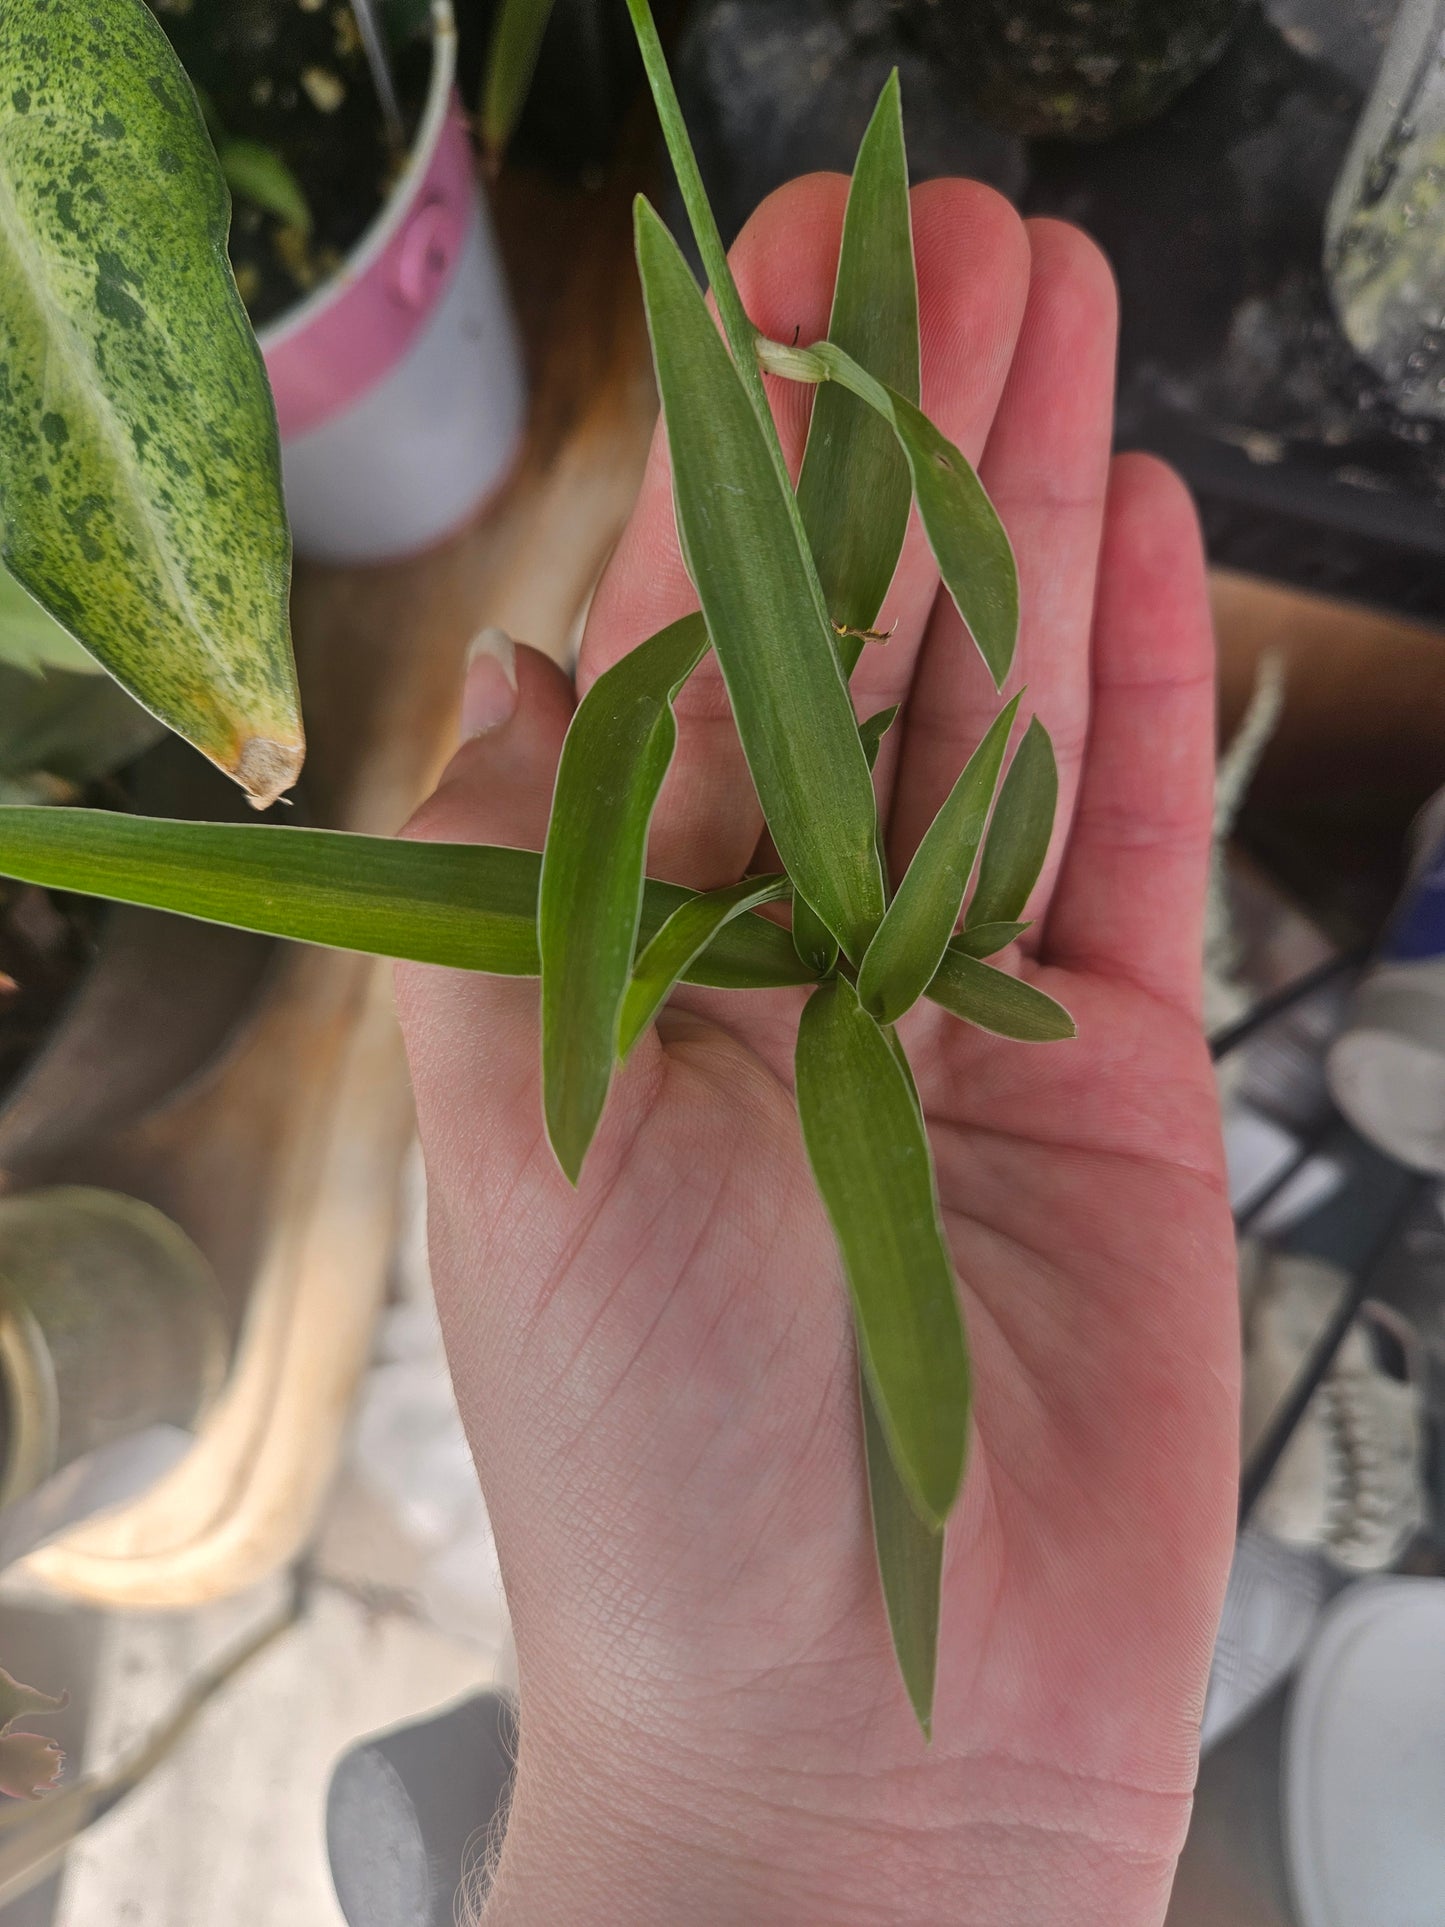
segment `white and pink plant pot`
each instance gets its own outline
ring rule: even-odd
[[[376,218],[332,278],[257,336],[276,402],[287,507],[298,553],[321,561],[360,562],[394,559],[425,549],[459,528],[504,481],[520,444],[525,411],[522,363],[491,222],[477,185],[466,118],[454,87],[456,36],[449,0],[433,0],[433,66],[423,115],[409,160]]]

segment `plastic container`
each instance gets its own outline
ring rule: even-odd
[[[82,1517],[135,1495],[178,1460],[224,1381],[230,1346],[223,1299],[212,1270],[192,1242],[157,1209],[123,1195],[86,1187],[59,1186],[0,1200],[0,1566]]]
[[[1361,1133],[1408,1167],[1445,1174],[1445,794],[1443,790],[1422,810],[1414,831],[1415,856],[1405,894],[1386,932],[1378,957],[1358,986],[1343,1029],[1327,1056],[1327,1076],[1336,1104]]]
[[[1394,24],[1383,63],[1337,182],[1327,218],[1325,265],[1339,322],[1352,345],[1386,382],[1392,400],[1405,413],[1445,420],[1445,0],[1404,0]]]
[[[1438,1927],[1445,1914],[1445,1580],[1437,1578],[1389,1578],[1352,1586],[1329,1610],[1304,1663],[1292,1698],[1284,1740],[1283,1803],[1290,1884],[1300,1927]]]
[[[257,335],[277,405],[287,506],[298,553],[320,560],[359,562],[393,559],[429,547],[465,522],[506,477],[518,448],[524,420],[523,370],[493,231],[477,187],[467,121],[454,87],[456,37],[450,4],[437,0],[433,10],[433,63],[427,99],[410,159],[376,218],[331,280]]]
[[[952,67],[977,111],[987,120],[1029,137],[1099,140],[1151,119],[1220,57],[1244,11],[1243,0],[914,0],[913,12],[928,47]]]

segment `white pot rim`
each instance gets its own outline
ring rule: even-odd
[[[367,272],[392,239],[408,214],[427,173],[447,119],[457,59],[456,27],[451,0],[432,0],[432,64],[422,116],[407,161],[375,217],[330,277],[255,333],[263,355],[300,333]]]

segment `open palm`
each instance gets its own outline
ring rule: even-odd
[[[575,1194],[553,1162],[541,1127],[536,986],[407,968],[401,990],[430,1179],[434,1268],[454,1373],[496,1530],[519,1647],[523,1736],[516,1803],[492,1906],[497,1921],[1129,1923],[1161,1919],[1188,1806],[1209,1649],[1232,1536],[1237,1321],[1216,1109],[1197,1013],[1201,911],[1211,815],[1212,664],[1198,532],[1180,484],[1145,459],[1109,460],[1115,303],[1107,267],[1072,229],[1019,219],[987,189],[949,181],[914,190],[926,410],[979,466],[1017,549],[1024,602],[1017,684],[1059,748],[1062,818],[1017,967],[1072,1009],[1078,1042],[1034,1047],[993,1039],[924,1004],[902,1026],[928,1117],[974,1354],[975,1434],[964,1496],[949,1531],[934,1745],[921,1740],[894,1668],[870,1543],[851,1324],[835,1247],[802,1152],[790,1078],[801,993],[683,993],[629,1061]],[[998,704],[914,528],[883,614],[892,640],[868,648],[854,680],[860,715],[903,701],[878,765],[896,876]],[[706,661],[679,699],[679,749],[654,827],[648,869],[700,888],[731,882],[756,862],[763,827],[714,663]],[[463,747],[412,834],[540,847],[572,688],[546,661],[521,651],[516,714]],[[815,176],[772,197],[736,246],[734,268],[753,320],[779,340],[824,334],[847,183]],[[659,438],[632,522],[594,602],[579,680],[695,604],[674,540],[665,448]],[[800,457],[810,395],[794,387],[774,396],[786,450]]]

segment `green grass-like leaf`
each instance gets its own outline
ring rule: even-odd
[[[896,567],[908,522],[911,499],[910,473],[890,426],[839,385],[822,384],[816,396],[796,496],[830,616],[844,630],[866,630],[874,626]],[[827,338],[881,382],[917,403],[920,379],[918,299],[899,85],[896,70],[887,81],[859,148],[848,199]],[[837,641],[846,674],[851,672],[863,645],[857,634],[842,634]]]
[[[854,961],[860,958],[884,909],[872,782],[815,575],[789,515],[790,492],[774,471],[760,424],[681,253],[653,211],[640,200],[637,207],[637,250],[670,446],[679,536],[730,696],[739,735],[774,842],[792,881]]]
[[[885,386],[829,340],[804,348],[792,348],[759,339],[757,348],[761,364],[770,372],[801,381],[835,381],[870,406],[892,427],[907,463],[921,519],[941,575],[996,684],[1000,688],[1012,664],[1019,624],[1019,590],[1016,564],[1007,534],[974,470],[960,450],[937,429],[914,403]]]
[[[865,1373],[860,1373],[860,1390],[873,1536],[896,1661],[924,1736],[931,1738],[940,1614],[944,1532],[921,1519],[894,1465],[876,1403]]]
[[[967,1022],[1000,1036],[1024,1042],[1054,1042],[1072,1039],[1077,1032],[1068,1010],[1036,987],[970,955],[950,944],[927,990],[929,998]]]
[[[264,368],[227,262],[228,195],[194,92],[156,19],[138,0],[86,0],[82,6],[7,0],[0,14],[0,468],[5,482],[0,557],[23,586],[152,713],[231,773],[261,802],[289,787],[301,765],[302,739],[287,617],[291,542],[282,504],[276,420]]]
[[[247,139],[227,137],[216,144],[217,157],[231,192],[308,235],[312,227],[311,209],[299,182],[279,151],[262,143]]]
[[[656,933],[638,959],[622,1005],[618,1053],[624,1059],[656,1016],[693,961],[707,950],[721,929],[741,914],[785,897],[790,889],[786,877],[749,877],[734,885],[694,897],[680,907]]]
[[[0,567],[0,667],[12,668],[36,677],[48,668],[79,674],[102,674],[100,664],[59,624],[40,605],[7,571]],[[5,719],[0,716],[0,731],[4,731]]]
[[[480,111],[480,131],[486,151],[494,158],[505,152],[521,116],[534,76],[546,28],[552,12],[553,0],[501,0],[495,17],[484,71]]]
[[[283,826],[203,824],[67,808],[0,807],[0,876],[153,908],[275,936],[371,954],[502,975],[535,976],[539,969],[536,923],[541,856],[535,852],[492,846],[417,842]],[[720,929],[711,947],[684,972],[687,981],[728,989],[777,987],[814,981],[797,959],[788,931],[758,916],[742,916]],[[650,879],[643,892],[639,937],[647,941],[695,893]]]
[[[795,1057],[797,1100],[808,1157],[839,1243],[853,1301],[862,1358],[896,1468],[922,1518],[941,1526],[957,1496],[966,1452],[970,1399],[968,1359],[952,1262],[941,1225],[928,1140],[909,1074],[888,1035],[864,1009],[846,978],[821,985],[804,1008]]]
[[[968,926],[951,940],[948,948],[959,954],[981,959],[989,957],[1007,948],[1033,926],[1029,922],[1013,920],[984,923]]]
[[[980,862],[978,883],[965,920],[966,927],[1020,917],[1044,865],[1052,833],[1058,794],[1057,766],[1050,738],[1036,716],[1030,722],[1006,773]]]
[[[865,1007],[882,1023],[893,1023],[924,994],[939,965],[954,928],[988,818],[1019,699],[1016,695],[990,726],[924,836],[864,958],[858,977],[858,994]]]
[[[542,989],[542,1053],[544,1108],[550,1140],[562,1167],[574,1184],[602,1114],[617,1054],[619,1017],[633,963],[644,880],[648,827],[677,740],[671,700],[709,647],[702,616],[693,614],[639,644],[597,679],[575,712],[562,750],[542,866],[538,918]]]

